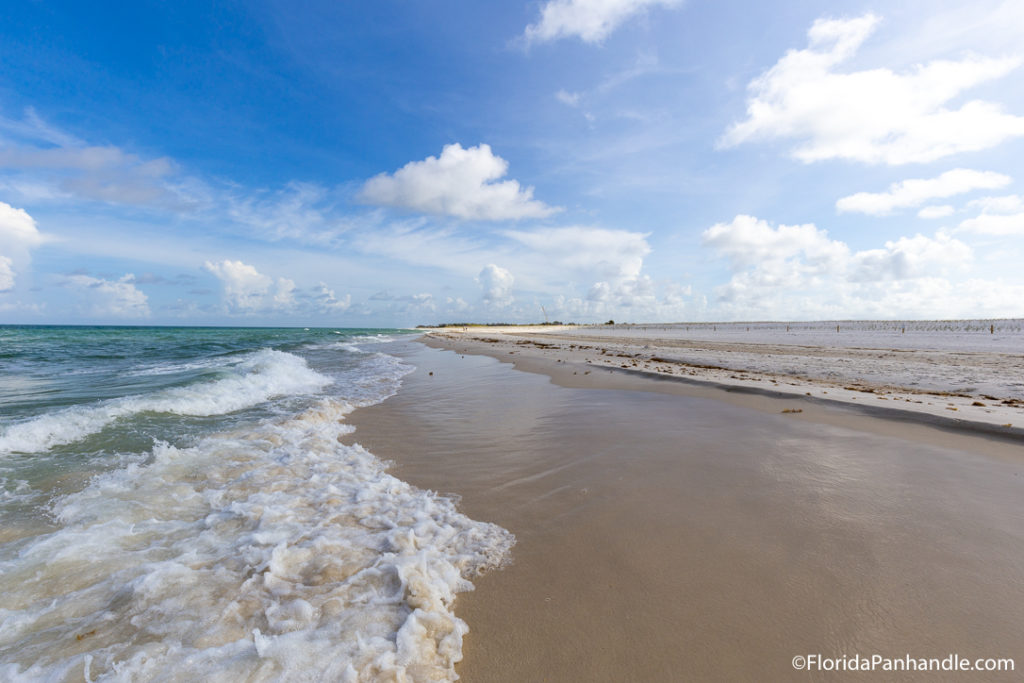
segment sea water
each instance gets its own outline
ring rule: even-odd
[[[0,681],[261,681],[454,680],[467,625],[452,612],[456,593],[471,589],[473,576],[504,561],[514,540],[503,528],[464,517],[451,499],[416,488],[388,474],[386,465],[362,447],[339,441],[353,429],[344,420],[353,409],[385,400],[414,368],[388,351],[404,333],[395,330],[27,327],[0,327],[0,654]]]

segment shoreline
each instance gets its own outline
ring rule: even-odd
[[[1022,451],[1017,442],[868,416],[844,408],[804,402],[804,413],[781,414],[795,399],[743,394],[589,366],[590,374],[551,355],[501,352],[486,342],[487,356],[437,348],[453,342],[425,337],[408,343],[400,354],[419,367],[385,403],[352,412],[353,439],[390,464],[393,475],[418,487],[457,497],[459,510],[474,519],[498,524],[517,535],[510,565],[473,580],[476,590],[458,595],[455,612],[470,625],[459,673],[466,681],[579,680],[673,680],[681,675],[702,680],[789,680],[792,656],[806,652],[930,656],[945,650],[988,656],[1022,657],[1013,634],[1024,628],[1024,511]],[[905,680],[929,680],[934,674],[920,673]]]
[[[550,375],[554,382],[567,386],[586,386],[585,378],[594,371],[603,370],[691,387],[699,395],[707,397],[706,388],[731,401],[743,395],[802,402],[799,407],[783,406],[787,412],[806,412],[809,406],[846,409],[874,418],[921,424],[955,433],[968,432],[1024,444],[1024,401],[1004,388],[1004,396],[967,392],[954,386],[945,386],[931,391],[857,377],[840,381],[818,376],[799,376],[770,369],[780,345],[765,343],[743,343],[743,361],[754,355],[762,355],[761,370],[748,369],[726,355],[717,366],[686,359],[687,351],[707,349],[708,341],[680,342],[674,339],[670,348],[661,340],[640,336],[612,338],[579,334],[576,327],[523,326],[513,327],[430,330],[419,339],[424,344],[463,353],[484,354],[522,370]],[[998,354],[1011,371],[1018,371],[1024,358],[1009,354]],[[823,347],[792,346],[802,353],[826,351]],[[884,351],[856,348],[857,353]],[[956,374],[955,368],[945,368],[947,376]]]

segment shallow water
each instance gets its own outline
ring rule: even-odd
[[[457,511],[453,500],[416,488],[388,474],[384,463],[357,444],[343,445],[338,439],[353,430],[344,420],[352,410],[392,396],[413,367],[387,352],[400,330],[63,328],[0,327],[0,590],[0,680],[32,680],[453,680],[467,625],[451,611],[455,594],[472,588],[471,577],[504,561],[514,539],[498,526],[473,521]]]
[[[960,674],[961,679],[1019,680],[1024,611],[1024,452],[1019,446],[831,409],[828,423],[780,412],[793,403],[757,397],[758,409],[742,405],[724,391],[715,399],[686,394],[692,387],[602,370],[581,379],[565,369],[555,380],[484,357],[412,346],[404,356],[420,368],[393,399],[354,415],[363,443],[396,462],[394,474],[423,487],[460,493],[466,514],[495,521],[516,534],[515,561],[503,573],[481,580],[477,591],[460,599],[460,612],[474,627],[462,672],[466,680],[713,681],[855,680],[859,673],[795,672],[791,663],[795,655],[915,657],[1008,657],[1016,659],[1017,672]],[[877,673],[870,680],[953,680],[941,672]],[[519,357],[487,349],[503,360]]]

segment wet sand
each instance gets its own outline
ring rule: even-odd
[[[471,625],[459,674],[467,681],[857,680],[1020,680],[1020,669],[1012,674],[943,672],[810,674],[792,669],[792,657],[816,652],[826,656],[1011,657],[1024,664],[1024,446],[923,425],[886,421],[800,400],[802,413],[783,413],[795,400],[721,391],[604,370],[587,374],[555,360],[509,354],[526,373],[486,356],[462,354],[409,342],[403,352],[418,367],[395,398],[353,414],[354,439],[394,464],[393,474],[420,487],[461,496],[460,509],[471,517],[500,524],[518,536],[511,566],[476,579],[477,591],[459,596],[455,611]]]

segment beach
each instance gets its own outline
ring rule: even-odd
[[[458,673],[466,681],[792,680],[809,675],[792,665],[796,656],[912,658],[1017,658],[1024,623],[1024,440],[1001,420],[1021,422],[1019,409],[1004,403],[997,420],[950,418],[938,411],[892,411],[887,420],[877,408],[805,394],[829,389],[804,377],[799,390],[781,391],[771,384],[732,390],[723,383],[640,373],[601,341],[584,342],[579,331],[470,328],[465,331],[442,330],[405,345],[398,355],[417,368],[392,398],[353,413],[354,439],[391,464],[392,474],[418,487],[458,496],[460,511],[473,519],[497,524],[517,536],[508,566],[475,579],[476,590],[459,595],[455,610],[470,628]],[[874,680],[1017,679],[1013,673],[957,673],[913,670],[868,674]],[[811,680],[853,680],[861,673],[812,671]],[[925,405],[950,398],[937,386],[934,394],[907,392]],[[610,336],[598,325],[582,334]]]
[[[862,325],[846,344],[833,342],[824,323],[806,324],[799,344],[787,344],[794,329],[717,325],[685,338],[677,326],[498,327],[432,330],[301,328],[0,327],[8,369],[0,378],[0,675],[4,681],[507,681],[844,680],[856,673],[794,668],[795,658],[833,658],[831,669],[876,657],[894,661],[1019,661],[1024,619],[1024,455],[1014,320],[991,332],[967,321],[953,342]],[[951,680],[959,676],[943,669],[879,672],[877,680]],[[899,347],[909,371],[893,373],[877,358]],[[1007,670],[959,675],[994,681],[1020,678]],[[926,387],[915,368],[929,367]]]

